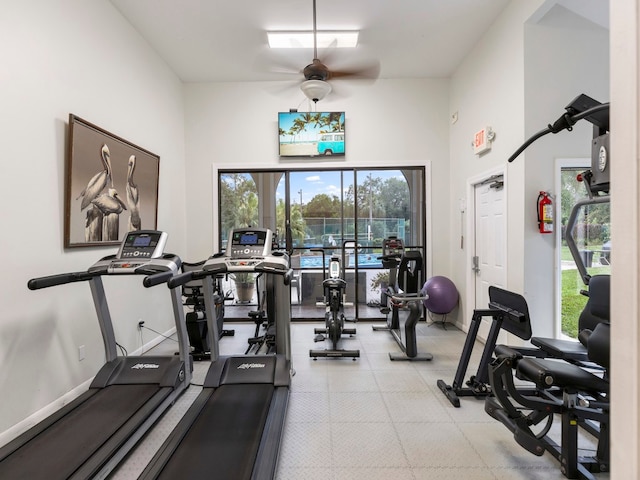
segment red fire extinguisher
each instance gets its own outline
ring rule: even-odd
[[[537,201],[537,211],[539,232],[542,234],[553,233],[553,204],[551,196],[548,192],[540,191]]]

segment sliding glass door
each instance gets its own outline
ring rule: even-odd
[[[290,224],[292,238],[294,279],[292,286],[292,318],[297,319],[320,319],[324,317],[322,279],[326,277],[329,260],[333,255],[338,257],[348,286],[344,296],[345,314],[348,320],[383,319],[380,307],[382,281],[387,271],[382,269],[381,260],[383,239],[392,236],[400,237],[407,246],[424,250],[425,239],[424,168],[413,167],[400,169],[343,169],[264,171],[220,171],[220,208],[220,245],[225,246],[229,229],[235,226],[265,226],[277,232],[280,247],[285,248],[285,225]],[[229,305],[238,305],[233,299]],[[228,308],[228,316],[234,311]]]

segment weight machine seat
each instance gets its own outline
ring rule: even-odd
[[[589,296],[586,304],[579,317],[578,329],[580,333],[584,330],[593,331],[597,325],[603,322],[609,322],[610,318],[610,275],[594,275],[589,281]],[[570,340],[566,340],[538,337],[531,337],[531,343],[555,358],[571,361],[588,361],[587,348],[583,343]]]
[[[608,371],[610,368],[610,323],[606,322],[603,322],[598,324],[592,332],[588,336],[586,341],[589,360],[596,363],[604,368]]]
[[[585,329],[594,330],[597,324],[610,321],[610,275],[596,275],[590,278],[588,286],[588,300],[579,318],[579,331]]]
[[[609,393],[609,382],[605,379],[592,374],[579,366],[558,360],[527,357],[510,347],[503,345],[498,345],[495,349],[495,354],[498,359],[510,359],[516,370],[518,378],[529,380],[535,383],[536,387],[542,389],[547,389],[553,386],[580,391],[596,393]],[[590,333],[586,339],[587,345],[586,349],[588,359],[607,369],[609,368],[610,336],[610,324],[604,322],[597,325],[594,331]]]
[[[552,357],[564,360],[573,361],[587,361],[588,359],[586,347],[579,342],[571,340],[556,339],[550,338],[532,337],[531,342],[533,345],[539,348]]]

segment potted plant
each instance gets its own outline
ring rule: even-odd
[[[383,291],[387,289],[389,282],[389,270],[382,270],[375,275],[371,280],[370,286],[373,291],[379,288]]]
[[[382,270],[375,275],[371,280],[370,287],[372,291],[380,290],[380,305],[386,305],[386,296],[387,289],[389,285],[389,270]]]
[[[236,299],[238,303],[248,303],[252,300],[255,288],[256,276],[254,272],[235,272],[230,275],[235,283],[237,299]]]

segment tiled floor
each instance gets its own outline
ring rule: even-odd
[[[320,324],[298,323],[292,325],[293,362],[296,374],[293,378],[288,411],[277,476],[281,480],[380,479],[497,480],[542,479],[546,480],[563,479],[558,462],[548,454],[538,458],[518,446],[507,429],[484,412],[483,401],[463,397],[460,408],[454,408],[435,385],[439,378],[451,384],[466,335],[452,326],[418,324],[419,351],[433,353],[431,362],[401,362],[389,360],[388,352],[398,352],[399,348],[388,332],[372,332],[371,323],[357,324],[357,337],[344,339],[344,348],[360,348],[361,356],[358,360],[325,358],[315,361],[309,358],[308,350],[320,346],[313,342],[313,328]],[[201,389],[193,385],[171,409],[116,473],[114,478],[123,480],[136,478],[162,441]],[[253,324],[235,324],[236,336],[221,339],[222,354],[244,352],[246,340],[253,332]],[[193,384],[201,383],[209,363],[202,362],[195,365]],[[474,352],[467,378],[477,366],[482,346],[478,345]],[[172,352],[176,345],[166,341],[160,346]],[[597,478],[609,478],[608,474],[601,474]]]

